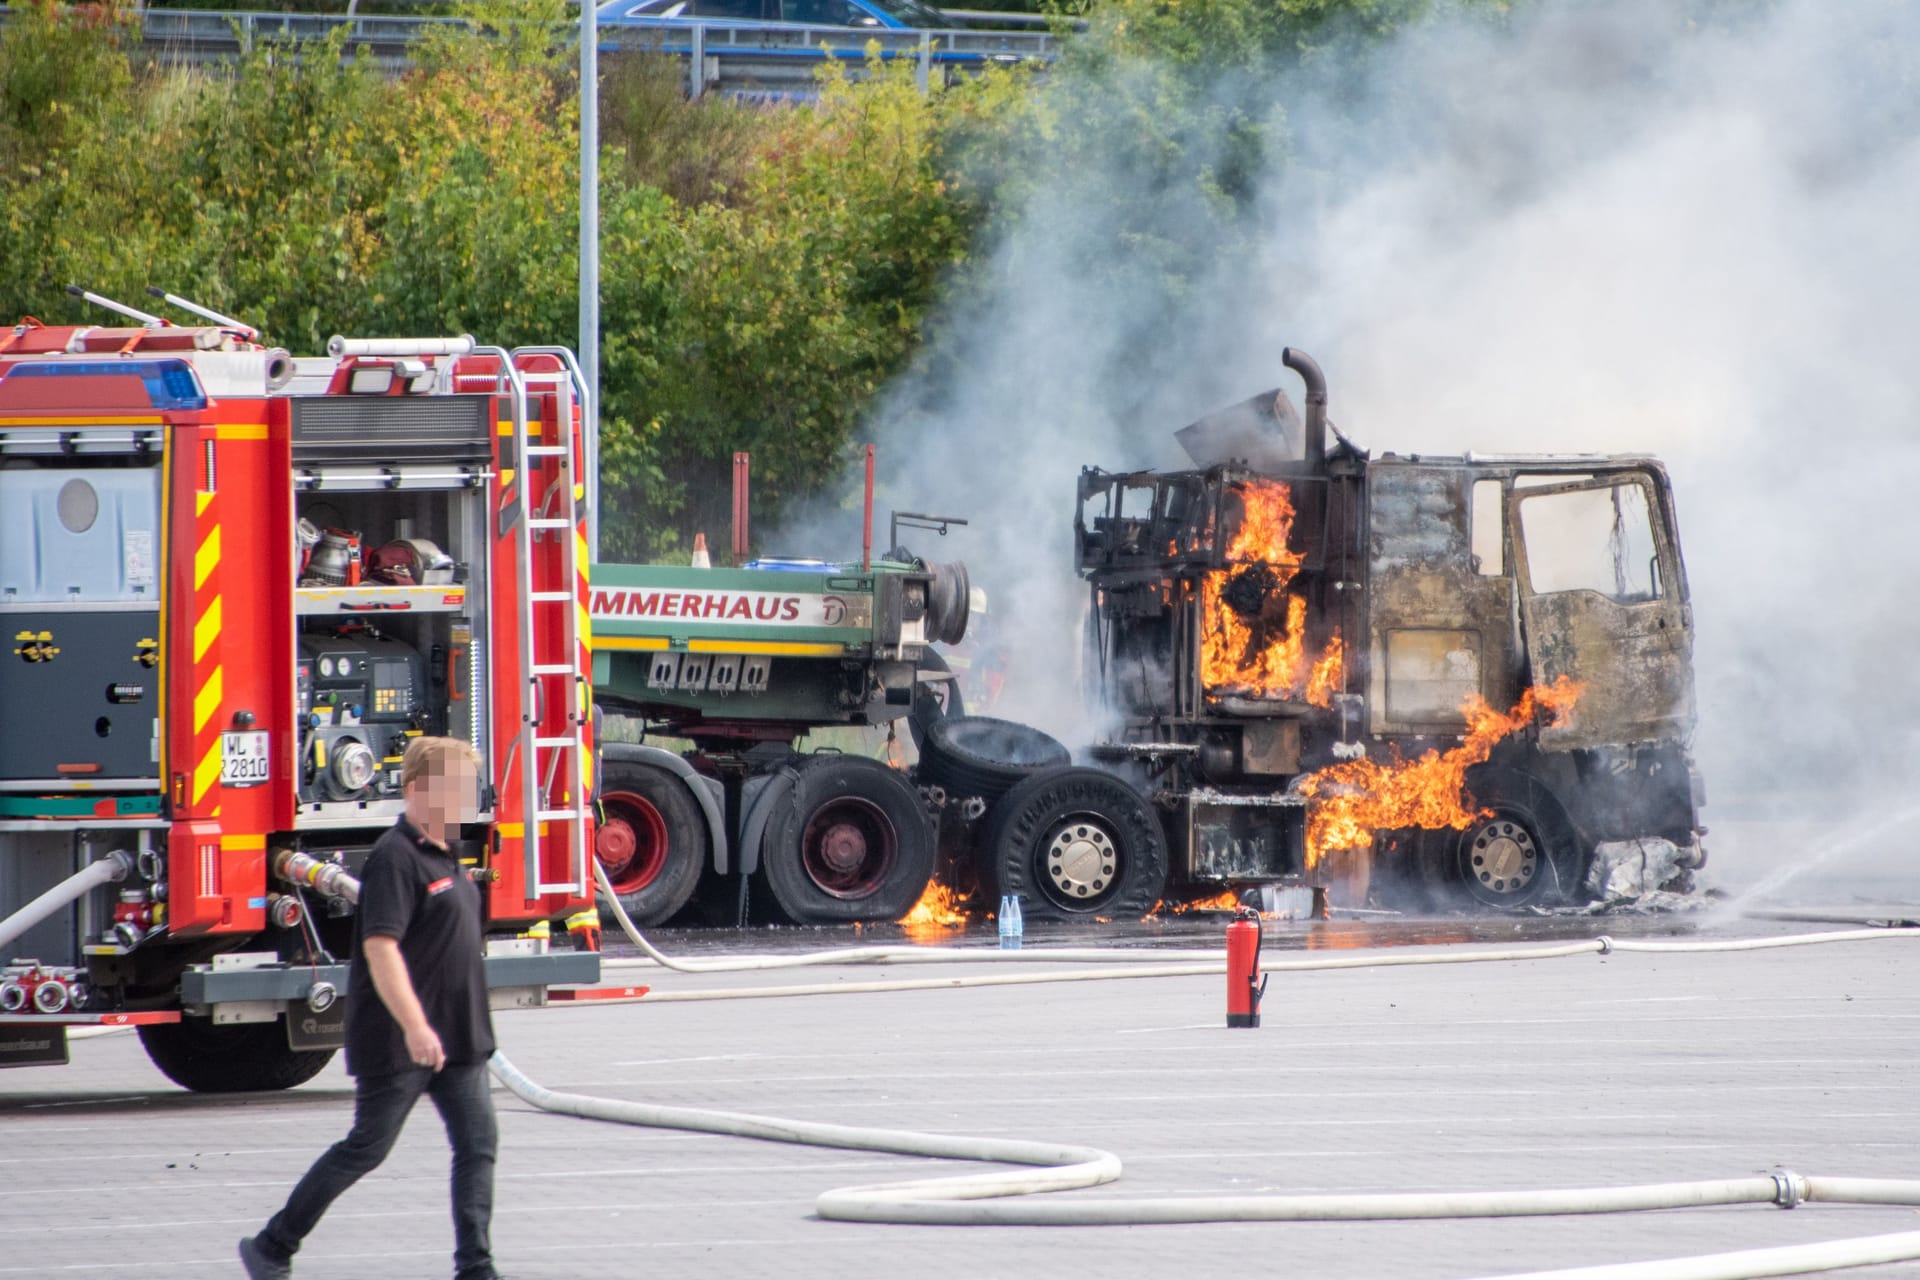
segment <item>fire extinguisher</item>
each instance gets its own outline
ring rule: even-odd
[[[1260,1026],[1259,1007],[1264,994],[1265,980],[1260,971],[1261,929],[1257,912],[1242,905],[1227,929],[1227,1024],[1229,1028]]]

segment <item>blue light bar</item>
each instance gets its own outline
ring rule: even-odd
[[[7,378],[89,376],[136,376],[143,382],[151,407],[157,410],[195,410],[207,408],[208,400],[190,363],[182,358],[136,360],[122,359],[66,362],[22,362],[3,374]]]

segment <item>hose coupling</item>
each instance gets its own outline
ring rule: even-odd
[[[1773,1203],[1780,1208],[1789,1210],[1797,1207],[1804,1198],[1804,1180],[1789,1170],[1782,1168],[1777,1168],[1769,1173],[1775,1187],[1775,1195]]]
[[[1598,953],[1603,956],[1610,955],[1613,950],[1613,940],[1608,935],[1601,935],[1595,939],[1598,945]]]

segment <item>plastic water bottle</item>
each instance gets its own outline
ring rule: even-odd
[[[1000,946],[1003,950],[1020,949],[1022,941],[1023,922],[1019,895],[1003,895],[999,919]]]

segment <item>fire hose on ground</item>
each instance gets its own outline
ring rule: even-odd
[[[723,959],[681,959],[664,954],[641,933],[615,895],[597,862],[594,869],[606,906],[645,959],[603,961],[603,969],[653,965],[688,974],[761,971],[814,966],[889,963],[954,963],[1023,964],[1098,961],[1121,967],[1052,973],[975,975],[966,977],[743,988],[648,994],[649,1003],[1034,984],[1081,981],[1200,976],[1224,972],[1223,949],[1055,948],[1007,951],[980,948],[876,946],[824,950],[793,955],[742,956]],[[1901,935],[1902,929],[1872,928],[1780,937],[1681,942],[1624,940],[1600,937],[1544,946],[1353,955],[1261,963],[1265,972],[1461,964],[1543,959],[1621,951],[1744,951]]]
[[[1095,1226],[1280,1221],[1337,1221],[1504,1217],[1610,1213],[1741,1204],[1768,1204],[1787,1209],[1808,1203],[1920,1206],[1920,1180],[1804,1176],[1790,1171],[1731,1179],[1608,1187],[1431,1193],[1234,1196],[1028,1201],[1025,1196],[1111,1184],[1123,1171],[1118,1155],[1095,1148],[1013,1139],[963,1137],[799,1121],[744,1113],[672,1107],[567,1093],[544,1088],[496,1053],[491,1068],[504,1085],[536,1109],[610,1122],[834,1148],[1018,1165],[1020,1169],[834,1189],[816,1199],[818,1216],[841,1221],[933,1225]],[[1920,1258],[1920,1231],[1800,1245],[1510,1276],[1503,1280],[1743,1280]],[[1864,929],[1778,937],[1698,941],[1664,941],[1597,938],[1547,946],[1417,954],[1353,955],[1285,961],[1265,965],[1268,972],[1549,959],[1583,954],[1740,952],[1920,935],[1920,929]],[[682,993],[710,998],[1062,981],[1222,973],[1226,961],[1211,951],[1211,962],[935,980]],[[610,893],[606,897],[625,933],[657,964],[682,972],[734,971],[835,963],[833,952],[706,962],[674,960],[651,946]],[[1044,955],[944,949],[948,961]],[[856,948],[847,953],[868,964],[899,948]],[[1083,957],[1148,959],[1139,952],[1082,951]]]

